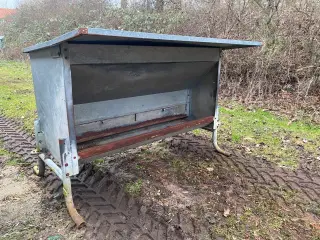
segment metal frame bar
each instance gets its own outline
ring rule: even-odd
[[[61,162],[61,168],[56,164],[49,158],[45,158],[45,154],[41,153],[39,157],[45,164],[49,166],[62,181],[63,183],[63,192],[65,199],[67,208],[70,215],[73,220],[78,228],[82,227],[85,223],[84,219],[80,216],[75,207],[73,202],[71,182],[71,177],[79,173],[78,157],[77,150],[77,146],[74,121],[73,106],[72,86],[71,71],[69,59],[68,54],[68,43],[64,43],[58,46],[58,54],[51,57],[58,58],[62,58],[63,63],[62,66],[63,67],[61,76],[63,79],[65,102],[65,109],[67,117],[67,132],[65,138],[59,140],[59,155]],[[41,132],[39,121],[36,121],[35,124],[36,135]],[[41,147],[39,140],[37,145]]]
[[[47,165],[48,165],[53,172],[62,180],[63,184],[63,192],[65,199],[67,208],[70,215],[73,220],[78,228],[84,227],[85,223],[85,222],[81,215],[78,213],[74,205],[72,194],[71,179],[70,173],[66,173],[66,169],[69,164],[68,163],[68,153],[67,144],[68,144],[66,139],[59,139],[59,145],[61,160],[61,168],[51,159],[46,157],[44,153],[39,154],[39,158]]]
[[[84,220],[77,211],[74,205],[72,194],[71,182],[71,178],[70,174],[66,173],[66,168],[68,165],[68,154],[67,143],[66,139],[59,139],[60,152],[61,156],[62,179],[63,185],[63,192],[65,199],[67,208],[70,215],[73,220],[78,228],[80,228],[85,225],[85,221]]]
[[[52,171],[55,172],[55,173],[62,181],[62,171],[60,167],[56,165],[57,164],[53,162],[52,159],[48,158],[47,159],[44,153],[40,153],[42,154],[39,154],[40,159],[43,161],[44,161],[45,164],[49,166]]]
[[[183,130],[190,130],[203,127],[213,122],[213,116],[200,119],[191,121],[189,121],[172,126],[167,127],[163,129],[157,130],[134,136],[111,142],[106,144],[95,146],[81,150],[79,152],[80,159],[85,159],[100,155],[109,152],[113,152],[116,150],[122,149],[129,146],[136,146],[134,145],[152,141],[156,141],[165,137],[172,136],[170,135],[177,134]]]
[[[40,120],[38,119],[37,118],[34,122],[35,135],[36,143],[36,147],[38,151],[42,151],[42,150],[46,149],[45,137],[43,132],[42,131],[40,124]]]
[[[180,119],[187,118],[187,115],[183,114],[182,115],[172,116],[145,121],[134,125],[132,125],[121,127],[113,128],[98,132],[87,132],[82,135],[77,137],[77,143],[81,143],[92,140],[105,137],[116,134],[122,133],[128,131],[142,128],[162,123]]]
[[[68,44],[64,42],[61,46],[63,60],[64,62],[63,67],[64,67],[63,71],[63,75],[65,87],[66,106],[68,123],[69,137],[66,141],[68,144],[68,153],[66,171],[71,177],[79,173],[79,169],[78,160],[79,158],[77,152],[77,143],[75,129],[74,113],[74,109],[72,91],[72,84],[71,71],[68,51]]]
[[[216,151],[227,156],[228,156],[232,155],[228,152],[220,148],[218,144],[217,134],[219,123],[219,113],[218,96],[220,80],[220,78],[221,72],[220,74],[221,68],[221,55],[222,49],[220,49],[220,56],[219,60],[217,81],[216,84],[217,84],[216,91],[215,107],[214,112],[215,112],[214,115],[212,139],[213,145]]]

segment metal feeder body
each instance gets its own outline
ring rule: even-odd
[[[69,213],[79,226],[83,223],[72,205],[70,177],[79,173],[79,161],[85,161],[149,143],[198,128],[203,128],[213,131],[213,142],[216,150],[228,154],[217,146],[218,106],[218,92],[222,50],[229,49],[261,46],[259,42],[144,33],[91,28],[82,28],[67,33],[49,41],[26,48],[24,52],[30,55],[37,108],[38,118],[35,122],[35,132],[37,147],[42,153],[40,157],[63,181]]]

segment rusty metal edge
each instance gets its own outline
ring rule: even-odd
[[[28,53],[50,47],[58,45],[62,44],[61,43],[69,41],[82,35],[88,35],[89,29],[87,28],[79,28],[69,32],[45,42],[42,42],[29,47],[23,49],[23,53]]]
[[[169,135],[167,134],[178,132],[184,129],[188,129],[192,127],[195,127],[204,125],[209,124],[213,122],[213,115],[205,118],[190,121],[183,123],[178,124],[174,126],[170,126],[163,129],[153,131],[135,136],[116,141],[109,143],[103,145],[90,147],[79,151],[78,153],[81,160],[82,159],[91,158],[91,157],[101,155],[101,154],[128,146],[137,144],[137,143],[153,139],[160,138],[158,137]]]
[[[77,143],[81,143],[92,140],[120,133],[145,127],[166,122],[169,122],[175,120],[182,119],[187,117],[187,115],[183,114],[180,115],[172,116],[150,120],[140,123],[132,125],[121,127],[114,128],[99,132],[89,132],[85,133],[82,135],[77,137]]]

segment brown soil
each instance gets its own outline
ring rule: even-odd
[[[73,192],[76,206],[87,221],[87,227],[79,231],[75,231],[61,199],[61,183],[49,170],[46,179],[40,180],[33,176],[24,179],[25,183],[21,183],[17,189],[10,187],[14,193],[20,196],[21,202],[15,206],[8,190],[0,191],[8,194],[4,197],[10,200],[5,208],[9,206],[13,209],[26,208],[26,212],[18,210],[3,223],[4,229],[0,234],[6,234],[12,232],[23,232],[25,228],[16,228],[19,224],[8,224],[7,221],[23,221],[31,216],[31,225],[36,226],[37,232],[29,231],[32,237],[37,239],[51,235],[62,234],[65,238],[104,239],[264,239],[318,239],[320,226],[319,216],[320,210],[320,176],[301,168],[295,171],[284,169],[260,159],[247,158],[235,151],[231,157],[226,157],[215,152],[208,140],[186,134],[108,157],[82,166],[79,176],[73,180]],[[34,161],[35,157],[29,154],[32,147],[31,140],[26,141],[23,133],[4,121],[0,124],[5,141],[14,152],[19,153],[28,161]],[[3,176],[8,186],[13,186],[10,179],[14,176],[9,168],[9,173]],[[41,192],[40,187],[46,189],[47,197]],[[29,196],[31,190],[36,191]]]
[[[56,239],[82,239],[83,231],[75,231],[73,222],[71,221],[65,208],[58,202],[49,202],[47,197],[37,183],[40,180],[35,176],[26,176],[24,172],[17,166],[5,166],[5,162],[1,167],[0,194],[0,239],[3,240],[36,239],[47,239],[56,236]]]
[[[228,239],[282,239],[312,239],[320,236],[319,231],[318,206],[320,198],[320,179],[316,176],[309,176],[307,172],[291,172],[257,159],[247,159],[236,153],[230,158],[215,153],[208,141],[191,135],[187,135],[180,137],[176,137],[165,142],[159,142],[117,155],[105,159],[104,163],[99,166],[107,172],[111,170],[115,174],[115,178],[125,186],[141,179],[143,183],[139,199],[143,202],[149,202],[149,206],[159,215],[165,215],[169,220],[179,224],[175,227],[182,228],[184,238],[197,239],[215,239],[221,237]]]

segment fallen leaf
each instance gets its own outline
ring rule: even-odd
[[[226,209],[224,209],[223,217],[224,215],[224,217],[228,217],[230,214],[230,209],[228,208]]]
[[[292,119],[288,122],[288,125],[290,125],[294,122],[298,120],[295,118],[294,118]]]
[[[245,137],[244,140],[251,142],[254,142],[255,140],[253,138],[249,137]]]
[[[251,151],[252,150],[248,147],[244,147],[246,152],[250,153]]]

